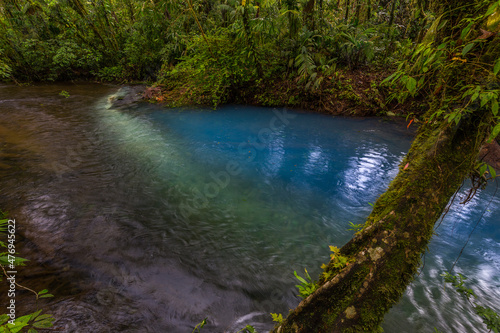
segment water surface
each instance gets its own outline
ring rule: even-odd
[[[144,104],[126,108],[114,107],[109,99],[125,93],[126,89],[105,85],[80,84],[22,87],[0,86],[0,185],[3,190],[0,205],[15,218],[25,239],[19,246],[34,263],[21,271],[26,283],[49,289],[57,296],[44,306],[54,312],[64,332],[190,332],[203,318],[209,317],[205,332],[234,332],[250,323],[263,333],[272,327],[269,312],[285,312],[299,304],[293,271],[303,272],[306,267],[313,277],[320,272],[319,267],[329,259],[328,245],[342,246],[353,235],[348,222],[362,223],[371,210],[371,204],[386,188],[408,148],[413,135],[405,125],[376,119],[347,119],[280,109],[228,106],[216,110],[182,109],[171,110]],[[443,289],[440,275],[451,267],[476,224],[476,228],[455,269],[470,277],[470,285],[486,304],[498,308],[500,260],[499,198],[494,196],[495,186],[490,186],[465,206],[456,203],[441,224],[425,258],[425,266],[402,300],[386,317],[384,327],[387,332],[432,332],[435,327],[448,332],[479,332],[483,329],[473,315],[464,315],[465,303],[449,288]],[[61,90],[69,91],[69,99],[59,95]]]

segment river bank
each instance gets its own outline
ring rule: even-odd
[[[392,73],[386,69],[371,69],[366,67],[355,70],[339,70],[324,80],[318,88],[308,88],[297,80],[280,79],[255,81],[243,87],[230,87],[227,96],[221,97],[225,104],[240,104],[260,106],[285,107],[326,114],[348,116],[396,116],[417,118],[425,112],[427,106],[420,100],[409,100],[401,105],[395,101],[387,102],[391,90],[380,83]],[[211,94],[201,95],[192,91],[197,87],[171,82],[158,82],[145,91],[145,98],[154,103],[158,103],[170,107],[193,105],[198,106],[213,106]]]

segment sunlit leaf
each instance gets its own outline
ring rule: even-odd
[[[486,16],[488,16],[494,13],[498,5],[498,2],[496,2],[492,4],[488,9],[485,15]]]
[[[416,92],[416,88],[417,82],[413,77],[408,77],[406,84],[407,89],[413,94]]]
[[[500,70],[500,59],[498,59],[494,66],[493,72],[496,76],[497,74]]]
[[[253,333],[257,333],[257,332],[251,325],[247,325],[245,328],[248,332]]]
[[[499,105],[497,99],[493,99],[491,104],[491,108],[494,115],[496,116],[498,113]]]
[[[479,173],[481,176],[484,175],[485,172],[487,168],[487,165],[483,163],[480,167],[479,169]]]
[[[1,316],[0,314],[0,325],[6,322],[7,322],[7,321],[9,318],[10,317],[6,314],[2,314]]]
[[[493,139],[497,137],[500,132],[500,124],[497,124],[493,129],[491,134],[491,138]]]
[[[494,168],[490,165],[488,165],[488,169],[490,174],[492,178],[496,178],[496,172],[495,168]]]

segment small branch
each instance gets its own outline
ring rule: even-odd
[[[199,28],[202,35],[208,47],[210,53],[215,60],[215,57],[211,49],[210,44],[207,39],[203,29],[198,19],[195,11],[192,4],[192,0],[188,0],[188,4]]]
[[[19,284],[16,282],[13,283],[20,288],[30,291],[36,295],[36,300],[38,300],[38,293],[35,291],[29,288]],[[8,278],[8,275],[3,265],[0,264],[0,268],[1,267],[6,278]]]

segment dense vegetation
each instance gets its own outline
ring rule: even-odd
[[[384,103],[379,94],[378,84],[383,77],[353,77],[341,69],[358,70],[366,75],[367,70],[390,68],[410,50],[414,43],[423,39],[422,31],[431,26],[435,18],[427,1],[414,3],[408,0],[346,0],[342,1],[306,0],[242,0],[192,0],[188,1],[166,0],[143,1],[129,0],[122,1],[106,0],[92,1],[68,0],[2,0],[0,10],[1,33],[0,38],[0,79],[18,81],[47,81],[81,78],[93,78],[104,81],[157,81],[168,94],[154,95],[161,101],[180,103],[196,103],[216,105],[228,101],[241,101],[270,105],[299,105],[303,102],[321,100],[315,107],[327,110],[338,108],[330,103],[331,96],[349,103],[379,109]]]
[[[494,2],[487,0],[471,2],[464,12],[472,14],[465,17],[456,15],[455,28],[443,43],[436,44],[437,39],[441,40],[440,32],[447,23],[438,10],[439,1],[381,0],[215,0],[98,1],[60,0],[2,0],[0,8],[0,79],[19,82],[65,80],[83,78],[120,82],[135,81],[155,82],[160,88],[150,92],[149,97],[172,105],[187,104],[204,104],[215,105],[229,101],[273,105],[304,106],[330,112],[346,111],[342,104],[375,112],[387,112],[387,102],[392,102],[391,107],[412,97],[439,93],[443,87],[435,76],[445,67],[455,66],[457,70],[473,70],[472,77],[477,78],[491,71],[495,61],[497,20],[496,8],[485,15],[486,8]],[[399,85],[393,90],[379,86],[382,80],[395,70],[397,65],[398,73],[391,82]],[[425,108],[419,104],[413,106],[414,112],[421,113]],[[473,48],[469,42],[482,38]],[[471,47],[464,53],[464,44]]]
[[[421,20],[407,28],[411,13],[407,1],[357,1],[341,3],[337,1],[269,1],[214,1],[202,0],[180,1],[119,1],[107,0],[83,2],[79,0],[60,1],[56,0],[3,0],[1,10],[2,33],[1,40],[2,76],[26,80],[47,80],[68,79],[91,74],[101,79],[154,79],[159,75],[169,75],[173,66],[184,63],[177,71],[187,70],[197,64],[221,68],[232,78],[226,77],[222,84],[236,83],[263,78],[293,74],[316,86],[321,82],[320,78],[333,64],[338,63],[354,68],[372,61],[385,61],[398,51],[401,41],[415,39],[426,20]],[[321,73],[308,80],[316,71]]]

